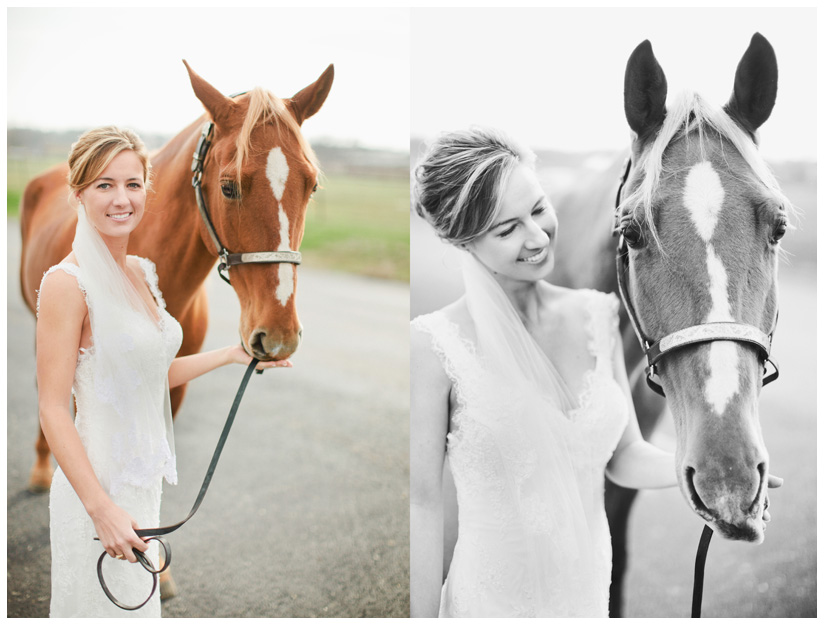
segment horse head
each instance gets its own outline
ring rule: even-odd
[[[210,147],[203,158],[202,191],[218,240],[232,253],[297,251],[302,241],[307,205],[317,187],[320,171],[316,157],[301,132],[301,124],[321,108],[331,88],[334,72],[331,64],[315,82],[285,101],[259,87],[234,98],[226,97],[197,74],[186,64],[193,90],[204,106],[213,125]],[[243,262],[228,270],[241,305],[240,336],[246,351],[260,360],[286,359],[298,348],[302,332],[295,303],[296,265],[292,262]],[[201,239],[210,253],[216,246],[204,220],[201,224]]]
[[[771,336],[777,316],[777,264],[790,206],[757,150],[757,129],[769,118],[777,93],[777,66],[773,49],[763,36],[755,34],[736,71],[733,94],[725,107],[714,107],[695,93],[684,93],[666,107],[667,81],[648,41],[641,43],[629,58],[625,79],[625,114],[634,133],[629,170],[616,213],[629,249],[625,279],[629,307],[634,308],[643,335],[657,339],[686,328],[717,322],[734,322],[751,326]],[[763,511],[767,504],[768,455],[760,427],[757,401],[763,382],[763,360],[757,346],[738,340],[718,340],[691,344],[667,355],[656,365],[675,423],[677,435],[676,463],[680,488],[693,510],[727,538],[761,542],[764,537]]]

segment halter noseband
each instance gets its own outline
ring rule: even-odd
[[[228,275],[228,267],[236,265],[258,263],[290,263],[298,266],[302,260],[301,253],[296,251],[277,251],[242,253],[230,253],[220,241],[211,219],[202,190],[201,181],[204,169],[204,161],[211,142],[214,126],[214,122],[207,122],[204,126],[194,154],[191,169],[193,173],[192,185],[195,190],[196,199],[199,211],[208,232],[216,248],[219,260],[217,270],[222,279],[231,284]]]
[[[662,386],[652,379],[656,374],[656,365],[665,355],[693,344],[717,341],[733,341],[750,344],[757,347],[763,368],[763,386],[777,379],[779,374],[777,364],[770,357],[772,339],[778,319],[778,312],[769,335],[751,325],[734,322],[711,322],[688,327],[669,334],[658,340],[651,339],[643,333],[638,317],[629,297],[626,281],[630,263],[628,246],[624,234],[626,226],[621,224],[619,210],[622,191],[631,171],[631,161],[629,157],[624,166],[616,198],[614,221],[614,234],[619,236],[616,257],[617,276],[620,295],[643,352],[647,358],[646,377],[648,386],[659,395],[665,396]],[[774,372],[767,373],[766,363],[771,363]]]

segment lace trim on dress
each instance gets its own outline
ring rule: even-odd
[[[433,351],[439,359],[455,391],[457,405],[451,417],[452,427],[447,436],[449,442],[456,442],[461,430],[461,415],[470,397],[474,397],[474,383],[479,381],[481,370],[474,346],[469,340],[461,335],[457,324],[448,319],[442,311],[436,311],[432,313],[420,316],[411,321],[411,326],[429,335]],[[473,372],[477,375],[466,375]]]
[[[166,305],[158,286],[158,278],[155,263],[147,258],[139,257],[136,256],[144,273],[149,288],[159,308],[166,310]]]

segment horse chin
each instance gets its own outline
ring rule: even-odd
[[[718,532],[723,538],[731,540],[742,541],[757,544],[761,544],[764,540],[765,536],[766,524],[760,517],[749,517],[735,524],[730,523],[723,520],[718,520],[710,524],[714,530]]]

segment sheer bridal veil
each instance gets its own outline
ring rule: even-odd
[[[558,597],[559,588],[573,590],[584,614],[599,614],[599,610],[588,611],[588,606],[606,607],[606,590],[596,578],[592,542],[578,487],[573,459],[576,451],[570,449],[572,428],[576,427],[569,417],[576,406],[575,399],[548,357],[528,332],[507,295],[489,271],[470,252],[461,253],[467,306],[475,327],[478,354],[512,405],[511,420],[526,434],[523,467],[531,468],[523,474],[505,477],[513,487],[515,500],[531,530],[533,563],[524,565],[534,570],[528,579],[535,581],[534,594]]]
[[[110,458],[97,467],[109,467],[110,475],[98,477],[109,483],[110,493],[115,494],[124,483],[144,487],[149,479],[163,475],[171,483],[176,482],[171,410],[168,388],[168,369],[157,320],[157,312],[144,299],[115,260],[98,232],[88,219],[84,206],[80,204],[77,209],[78,222],[72,247],[82,274],[82,284],[86,294],[92,334],[94,357],[93,382],[96,399],[114,409],[103,416],[86,416],[94,424],[94,439],[88,454],[111,454]],[[135,346],[135,339],[147,338],[147,346]]]

